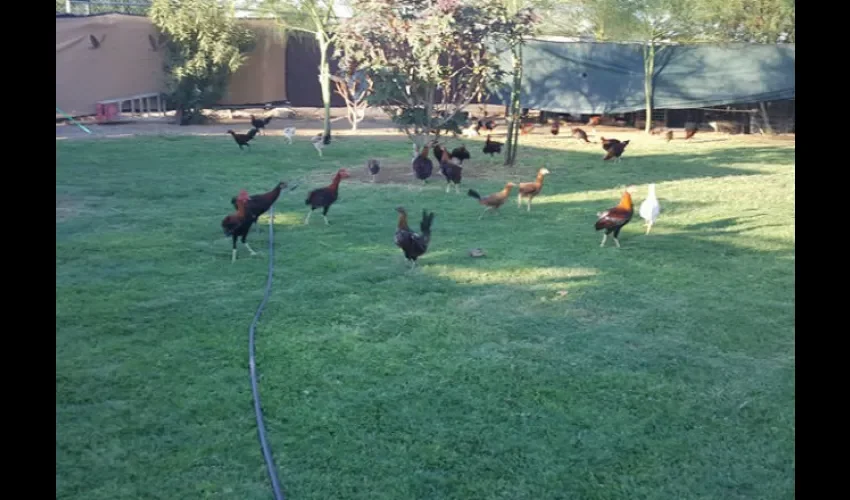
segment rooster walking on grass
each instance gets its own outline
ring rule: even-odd
[[[411,269],[416,268],[416,263],[418,258],[427,252],[428,246],[430,242],[432,222],[435,214],[433,212],[429,213],[423,209],[420,225],[420,233],[413,232],[408,226],[407,217],[407,213],[404,207],[400,206],[395,209],[399,215],[397,227],[394,237],[394,242],[398,247],[402,249],[406,259],[411,263]]]
[[[597,214],[599,218],[594,226],[597,231],[604,230],[603,238],[600,247],[604,247],[608,236],[611,233],[617,247],[620,248],[618,237],[621,230],[632,218],[634,211],[631,195],[635,190],[634,186],[628,186],[624,192],[617,206]]]

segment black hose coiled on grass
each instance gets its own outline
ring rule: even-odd
[[[266,432],[260,400],[257,380],[255,356],[255,329],[260,316],[270,296],[274,269],[274,248],[273,229],[274,207],[272,206],[269,212],[269,266],[266,287],[263,299],[258,308],[249,329],[249,365],[253,398],[258,431],[258,436],[265,460],[275,499],[280,500],[285,500],[277,474],[277,470],[269,444],[266,437]],[[289,189],[294,189],[297,185]]]

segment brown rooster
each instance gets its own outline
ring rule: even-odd
[[[521,129],[520,133],[523,135],[527,135],[531,133],[535,127],[535,123],[533,122],[526,122],[521,125]]]
[[[492,156],[497,153],[501,153],[502,143],[491,140],[491,136],[488,134],[486,138],[485,144],[483,148],[483,154],[490,154],[492,158]]]
[[[590,142],[587,135],[585,131],[584,131],[580,128],[573,128],[571,132],[574,138],[580,141],[584,141],[586,143],[590,143]]]
[[[545,168],[538,169],[536,180],[532,182],[518,183],[518,208],[521,208],[521,202],[524,195],[527,199],[527,211],[530,211],[532,199],[541,192],[545,175],[550,174],[549,170]]]
[[[620,231],[632,218],[634,210],[631,195],[635,189],[633,186],[628,186],[624,192],[617,206],[597,214],[599,218],[595,224],[596,231],[603,230],[605,231],[600,247],[604,247],[608,234],[612,234],[617,247],[620,248],[620,244],[618,238]]]
[[[420,233],[411,231],[407,222],[407,214],[405,208],[400,206],[396,208],[399,216],[396,232],[394,236],[394,242],[398,247],[402,249],[406,259],[411,263],[411,269],[415,267],[418,258],[426,253],[430,242],[432,222],[435,214],[433,212],[429,213],[423,209],[420,225]]]
[[[334,176],[330,185],[316,189],[310,192],[305,200],[305,204],[311,207],[303,224],[308,224],[312,213],[317,208],[323,208],[322,215],[327,226],[329,223],[327,213],[330,207],[338,198],[338,190],[341,179],[351,177],[346,169],[343,168],[338,170]]]
[[[226,131],[234,138],[235,142],[239,145],[240,149],[243,149],[243,146],[249,146],[249,142],[256,136],[257,132],[257,128],[251,128],[246,134],[242,134],[236,133],[232,130]]]
[[[665,134],[666,142],[668,142],[668,143],[672,140],[674,135],[672,130],[668,130]]]
[[[454,183],[456,193],[459,192],[459,185],[462,179],[462,167],[450,161],[450,154],[444,149],[440,163],[440,170],[447,182],[446,193],[450,191],[451,184]]]
[[[687,140],[691,139],[697,132],[698,130],[699,129],[695,126],[691,125],[691,126],[685,128],[685,135],[684,139]]]
[[[552,125],[550,131],[550,132],[553,136],[557,136],[559,134],[560,126],[560,119],[557,118],[552,121]]]
[[[507,182],[501,191],[482,198],[476,190],[470,189],[467,194],[472,197],[477,199],[480,204],[486,206],[486,207],[479,217],[479,221],[483,216],[484,214],[490,210],[498,210],[505,202],[509,196],[511,191],[515,184],[511,182]]]
[[[607,152],[603,159],[605,161],[615,158],[618,162],[621,161],[621,156],[627,146],[630,142],[630,140],[625,140],[627,141],[621,142],[617,141],[612,143],[606,148],[605,148]]]
[[[593,116],[589,118],[587,125],[589,127],[591,127],[592,132],[596,135],[596,127],[600,125],[601,123],[601,116]]]
[[[243,244],[250,252],[253,257],[257,253],[247,244],[246,239],[252,225],[255,219],[247,211],[246,206],[250,198],[248,194],[245,190],[241,190],[236,199],[237,213],[226,216],[222,221],[221,226],[225,235],[232,237],[232,263],[235,262],[237,254],[237,239],[241,238]]]
[[[429,146],[427,144],[422,147],[420,152],[415,156],[412,162],[412,168],[417,179],[421,180],[425,183],[427,183],[427,179],[432,175],[433,167],[433,162],[428,157]]]

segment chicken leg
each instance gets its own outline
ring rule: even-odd
[[[231,262],[233,263],[236,261],[237,253],[237,249],[235,248],[233,248],[232,253],[232,258]]]
[[[600,245],[600,247],[604,247],[607,240],[607,233],[603,233],[603,237],[602,241]]]
[[[491,207],[487,207],[481,214],[478,219],[481,220],[485,213],[486,213],[493,208]]]
[[[517,205],[518,203],[518,208],[521,208],[522,197],[522,193],[520,192],[518,192],[518,198]]]
[[[256,256],[257,254],[250,246],[250,245],[245,242],[243,242],[243,243],[249,251],[251,254],[251,256]]]
[[[309,224],[309,222],[311,215],[313,211],[311,208],[309,211],[308,209],[308,213],[304,221],[304,224]]]
[[[530,196],[527,200],[527,211],[530,212],[531,208],[532,199]]]
[[[646,230],[645,235],[647,235],[649,234],[651,230],[652,224],[650,221],[649,223],[645,224],[647,229]]]

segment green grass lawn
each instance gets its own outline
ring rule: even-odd
[[[219,225],[237,191],[266,192],[280,179],[302,184],[276,203],[274,291],[258,327],[257,360],[269,437],[288,499],[659,499],[790,499],[794,497],[795,403],[794,146],[785,143],[699,136],[689,143],[635,134],[621,164],[603,163],[601,147],[538,133],[527,139],[516,170],[484,157],[475,141],[461,194],[446,194],[439,175],[426,188],[408,182],[410,145],[397,139],[338,137],[320,159],[304,136],[289,147],[280,137],[259,137],[250,151],[240,151],[229,137],[163,137],[57,142],[56,305],[56,498],[85,500],[214,498],[248,500],[272,497],[255,428],[247,361],[247,329],[263,294],[268,263],[268,217],[248,241],[261,255],[253,257],[240,245],[236,264]],[[648,182],[656,182],[663,213],[648,237],[637,214],[621,234],[622,249],[598,247],[602,236],[593,229],[597,212],[617,204],[623,184],[637,185],[636,206],[644,199]],[[496,215],[477,220],[481,209],[464,191],[494,192],[507,180],[530,180],[543,164],[552,171],[530,213],[517,209],[515,197]],[[436,212],[431,248],[411,273],[394,241],[396,205],[409,209],[417,227],[422,207]],[[326,227],[318,213],[304,226],[306,192],[323,185],[344,165],[357,175],[343,184]],[[384,180],[371,185],[363,171],[367,157],[382,158]],[[466,253],[475,246],[487,250],[487,257],[473,260]]]

